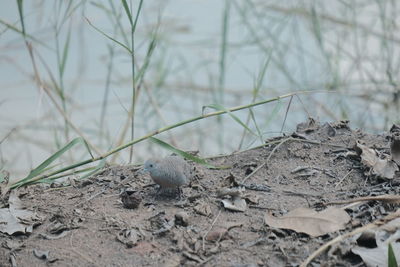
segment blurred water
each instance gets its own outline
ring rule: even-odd
[[[264,1],[230,1],[228,43],[225,61],[224,98],[220,99],[217,90],[219,86],[223,16],[227,1],[197,0],[161,1],[145,1],[136,34],[137,62],[142,65],[148,47],[150,35],[159,25],[157,46],[145,77],[145,82],[158,105],[162,118],[156,112],[143,85],[137,106],[135,136],[139,137],[151,131],[201,114],[203,106],[217,102],[227,107],[251,103],[253,89],[263,65],[271,54],[270,62],[257,100],[273,97],[297,90],[325,90],[331,86],[341,93],[304,95],[293,99],[284,130],[289,131],[310,115],[323,120],[350,118],[365,127],[365,121],[373,122],[371,129],[378,129],[385,124],[384,116],[377,116],[372,105],[366,104],[364,98],[349,97],[377,88],[370,77],[385,79],[385,68],[379,60],[361,67],[363,61],[372,62],[369,57],[381,48],[380,37],[365,38],[365,32],[350,31],[355,44],[341,43],[341,32],[347,29],[341,24],[314,22],[318,18],[306,17],[295,9],[303,8],[313,15],[313,1],[288,1],[268,7]],[[128,54],[90,26],[84,18],[109,35],[113,35],[115,23],[100,6],[110,10],[110,1],[74,1],[72,5],[77,7],[62,25],[63,15],[69,1],[26,1],[24,7],[26,31],[49,47],[32,42],[41,77],[52,89],[51,78],[42,61],[46,64],[58,82],[55,29],[59,28],[59,45],[61,53],[71,27],[71,40],[63,83],[67,99],[67,114],[78,128],[104,152],[114,147],[124,127],[131,101],[131,62]],[[38,89],[34,79],[31,60],[21,35],[1,26],[0,45],[0,140],[7,137],[0,145],[0,166],[12,172],[15,177],[23,175],[66,143],[63,119],[46,94]],[[212,118],[181,127],[158,137],[183,149],[194,150],[200,149],[204,155],[232,152],[238,148],[244,129],[228,116],[224,114],[222,129],[217,120]],[[287,99],[281,102],[271,121],[270,115],[276,107],[276,102],[253,109],[265,138],[279,133],[285,116]],[[337,2],[314,7],[337,19],[355,18],[356,22],[368,23],[371,16],[379,17],[379,4],[363,5],[361,14],[351,14],[351,10],[359,10],[359,6],[349,7]],[[109,63],[109,45],[116,46],[104,127],[107,138],[100,138],[100,117]],[[1,1],[0,6],[0,19],[20,29],[17,6],[15,1]],[[169,153],[146,142],[135,146],[134,162],[140,162],[151,154],[164,154]],[[129,35],[129,23],[119,1],[114,1],[114,6],[121,15],[125,31]],[[88,157],[81,148],[63,159],[71,162]],[[258,138],[247,135],[243,148],[259,143]],[[126,163],[129,155],[126,149],[116,162]],[[249,112],[243,111],[234,113],[245,122]],[[381,96],[385,102],[390,90],[385,89]],[[321,41],[315,32],[319,26],[323,35]],[[69,140],[78,135],[70,129]],[[362,40],[367,40],[371,43],[366,47]],[[129,141],[129,130],[123,140]],[[392,46],[393,53],[398,53],[398,48]],[[120,34],[115,38],[124,41]],[[255,131],[254,123],[249,124]]]

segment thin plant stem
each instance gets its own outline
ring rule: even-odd
[[[136,27],[140,13],[142,7],[143,1],[144,0],[140,0],[135,19],[134,23],[131,26],[131,58],[132,80],[132,102],[130,115],[131,117],[131,140],[135,139],[134,138],[134,133],[135,115],[136,97],[136,92],[137,88],[136,87],[135,66],[135,52],[136,54],[135,45],[135,38],[134,38]],[[129,162],[130,163],[132,162],[133,152],[133,147],[134,146],[130,147]],[[132,9],[132,0],[131,2],[131,11]]]
[[[152,132],[137,139],[133,140],[115,148],[100,156],[95,158],[91,158],[71,165],[65,167],[61,169],[48,174],[32,178],[29,182],[30,183],[45,179],[50,177],[78,167],[98,161],[103,159],[122,150],[147,139],[151,137],[167,131],[181,126],[187,124],[200,120],[207,118],[212,117],[218,116],[226,113],[231,112],[237,111],[264,104],[276,101],[293,96],[293,95],[300,94],[315,93],[315,91],[297,91],[299,92],[294,92],[283,95],[253,103],[234,107],[229,109],[212,112],[195,117],[179,122],[175,124],[164,127]],[[8,187],[13,188],[20,186],[19,181],[13,183]]]

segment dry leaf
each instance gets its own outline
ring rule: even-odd
[[[245,200],[239,197],[233,197],[233,199],[224,199],[220,201],[223,203],[224,208],[234,211],[244,212],[247,208],[247,205]]]
[[[228,188],[224,187],[225,188],[221,188],[216,191],[217,195],[217,197],[222,198],[220,197],[228,196],[226,195],[233,197],[241,197],[245,191],[245,188],[243,187]]]
[[[320,212],[319,212],[306,208],[300,208],[293,210],[289,212],[285,215],[279,218],[266,214],[264,218],[266,224],[272,227],[279,228],[288,229],[293,230],[297,232],[305,233],[313,237],[321,236],[322,235],[339,230],[344,228],[346,224],[350,221],[350,217],[344,210],[334,207],[330,207]]]
[[[375,231],[374,235],[370,235],[368,236],[370,240],[370,244],[375,243],[378,245],[374,248],[357,246],[352,249],[352,252],[360,256],[364,262],[368,267],[383,266],[388,266],[388,244],[391,243],[397,262],[400,258],[400,243],[396,242],[400,237],[400,230],[398,230],[393,234],[389,236],[388,232],[380,230]],[[359,237],[362,238],[362,236]]]
[[[32,232],[33,225],[39,221],[39,219],[35,213],[31,211],[24,209],[21,201],[14,190],[10,194],[8,202],[9,202],[9,208],[4,208],[0,209],[0,232],[5,233],[11,235],[15,233],[28,233]]]
[[[396,163],[389,159],[382,159],[377,155],[376,151],[368,147],[357,142],[356,147],[360,150],[361,162],[370,169],[371,174],[384,178],[389,179],[393,179],[396,171],[400,170],[399,169]]]

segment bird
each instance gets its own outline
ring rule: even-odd
[[[182,158],[178,156],[168,156],[161,159],[156,159],[152,158],[147,160],[144,165],[144,170],[149,172],[151,177],[155,183],[159,185],[160,187],[157,193],[163,188],[177,188],[180,196],[181,196],[181,191],[180,187],[190,182],[191,176],[191,169],[189,164]]]

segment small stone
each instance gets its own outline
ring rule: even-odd
[[[128,188],[120,195],[123,206],[128,209],[133,209],[138,208],[142,200],[140,193],[135,190]]]
[[[185,211],[181,211],[175,214],[175,224],[178,225],[185,226],[185,227],[189,225],[189,216]]]

